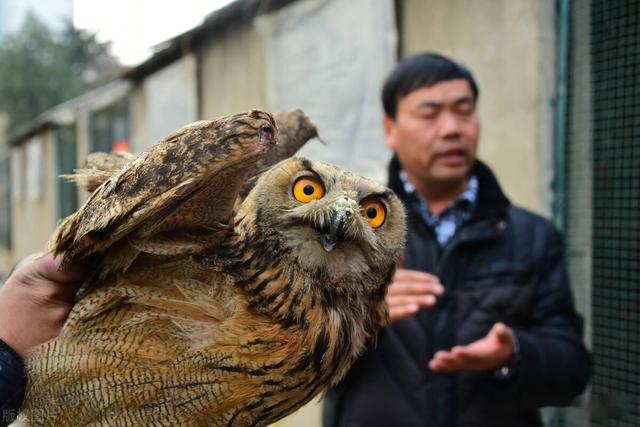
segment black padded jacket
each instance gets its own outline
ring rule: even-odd
[[[439,277],[445,288],[445,293],[434,308],[420,310],[418,314],[386,328],[379,335],[377,345],[369,349],[355,364],[342,382],[327,392],[323,409],[323,427],[427,426],[432,427],[537,427],[542,426],[538,407],[567,405],[586,388],[591,368],[589,355],[582,341],[582,321],[575,310],[564,266],[561,237],[549,221],[510,204],[489,168],[478,160],[473,170],[479,181],[478,201],[472,217],[462,225],[444,248],[440,247],[432,230],[422,221],[418,212],[409,211],[405,268],[429,272]],[[511,378],[499,379],[488,373],[437,374],[429,370],[428,363],[436,351],[470,343],[485,336],[496,322],[502,322],[515,329],[519,348]],[[402,199],[407,197],[398,176],[398,164],[395,158],[390,165],[390,186]]]
[[[10,347],[0,339],[0,426],[4,426],[9,424],[14,421],[23,399],[27,381],[21,357]]]

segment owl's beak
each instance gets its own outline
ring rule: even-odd
[[[343,208],[335,211],[330,221],[329,228],[329,233],[320,233],[320,241],[325,251],[330,252],[334,250],[342,237],[343,237],[342,233],[344,228],[345,223],[352,214],[352,210],[348,208]]]

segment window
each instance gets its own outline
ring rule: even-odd
[[[95,152],[99,151],[104,152],[111,152],[117,144],[121,144],[129,140],[129,115],[128,100],[124,99],[109,107],[92,113],[90,117],[90,151]]]

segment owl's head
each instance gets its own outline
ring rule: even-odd
[[[334,166],[298,157],[285,160],[275,165],[261,177],[241,208],[241,216],[253,212],[256,226],[263,234],[274,236],[286,247],[291,261],[310,273],[319,274],[332,281],[348,279],[354,275],[367,276],[373,273],[391,271],[403,249],[405,237],[405,213],[401,202],[392,191],[370,180],[353,174]]]

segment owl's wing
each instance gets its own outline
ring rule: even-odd
[[[172,214],[164,220],[162,226],[154,229],[154,233],[164,232],[152,241],[146,238],[145,231],[140,231],[136,234],[144,239],[135,241],[134,245],[143,251],[160,254],[175,253],[172,251],[187,252],[199,252],[202,248],[219,242],[220,237],[209,233],[196,232],[179,235],[174,231],[178,228],[187,232],[186,224],[222,229],[218,227],[228,219],[234,199],[238,204],[254,186],[258,175],[276,163],[291,156],[310,139],[317,136],[317,128],[301,110],[290,111],[273,114],[278,130],[277,142],[271,149],[252,163],[246,163],[247,173],[243,176],[242,185],[238,192],[236,175],[228,176],[223,172],[216,177],[215,185],[206,185],[196,194],[192,196]]]
[[[93,192],[97,187],[112,176],[117,174],[121,170],[131,161],[135,159],[135,155],[127,152],[113,152],[111,153],[101,152],[90,153],[85,163],[81,169],[76,169],[75,173],[60,175],[59,177],[70,182],[74,183],[79,187],[89,192]]]
[[[301,109],[285,112],[277,112],[272,114],[279,130],[278,140],[275,146],[263,156],[252,166],[247,175],[247,179],[239,195],[243,198],[248,194],[255,184],[258,175],[280,161],[292,156],[307,142],[311,139],[318,136],[318,131],[314,124]],[[90,192],[94,191],[98,186],[125,167],[127,163],[135,159],[135,155],[125,152],[115,152],[111,153],[97,152],[89,155],[85,164],[81,169],[77,169],[73,174],[60,175],[61,178],[74,183],[79,187]]]
[[[249,168],[263,156],[276,142],[277,128],[272,116],[260,110],[253,110],[248,113],[229,116],[212,121],[200,121],[182,128],[133,160],[99,186],[79,211],[64,220],[55,232],[49,247],[57,255],[63,255],[62,267],[72,262],[103,253],[111,247],[127,247],[129,243],[149,240],[157,234],[171,232],[175,235],[200,228],[214,228],[228,221],[236,198]]]

